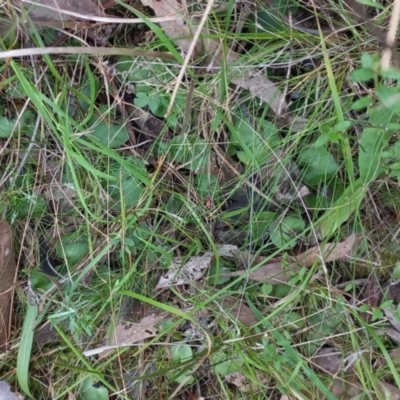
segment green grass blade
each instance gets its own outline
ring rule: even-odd
[[[27,310],[22,330],[22,334],[18,353],[17,362],[17,379],[21,389],[28,397],[33,398],[32,394],[30,393],[29,386],[29,365],[31,353],[34,334],[34,326],[36,318],[37,312],[37,306],[35,305],[28,304]]]

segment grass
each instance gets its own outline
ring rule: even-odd
[[[234,63],[223,62],[220,70],[206,71],[200,59],[190,63],[178,88],[177,78],[185,59],[161,27],[145,17],[143,28],[127,25],[104,45],[111,53],[93,55],[78,51],[82,43],[74,37],[59,45],[77,49],[75,53],[30,55],[27,38],[37,47],[49,46],[57,37],[54,29],[23,31],[21,26],[15,41],[2,40],[2,51],[26,47],[26,57],[2,59],[0,64],[1,84],[1,212],[12,228],[20,265],[10,350],[1,356],[0,379],[8,381],[15,390],[35,399],[66,399],[70,393],[83,399],[214,398],[242,399],[315,398],[383,398],[382,385],[399,386],[398,361],[391,352],[398,345],[388,334],[387,307],[397,315],[397,306],[383,290],[378,304],[369,299],[372,290],[358,284],[376,272],[379,286],[385,287],[394,281],[393,271],[400,258],[396,238],[399,207],[396,109],[378,109],[390,96],[375,83],[384,82],[388,90],[395,85],[370,67],[371,79],[355,81],[351,74],[359,68],[362,54],[379,52],[367,31],[356,25],[342,3],[327,2],[325,12],[305,7],[310,15],[317,12],[323,29],[333,14],[344,31],[334,35],[304,33],[290,26],[290,20],[276,25],[267,9],[263,23],[244,17],[244,30],[237,31],[235,4],[228,1],[228,11],[210,14],[207,23],[209,37],[220,40],[227,55],[234,44],[242,56]],[[300,254],[317,243],[339,243],[353,232],[360,236],[355,254],[345,260],[301,266],[286,282],[253,281],[249,274],[279,255],[284,270],[294,267],[287,257]],[[230,85],[239,71],[262,71],[285,93],[293,97],[288,106],[294,116],[308,118],[302,129],[293,128],[252,93]],[[183,263],[211,251],[216,255],[204,279],[161,290],[155,289],[160,277],[178,256]],[[103,346],[120,324],[166,313],[154,332],[130,345],[116,346],[107,355],[85,356],[84,352]],[[248,272],[234,278],[225,275],[243,269],[239,261],[218,256],[218,246],[229,242],[248,253],[244,261]],[[323,348],[338,352],[339,370],[325,372],[318,368],[316,355]],[[44,240],[57,272],[51,279],[41,271],[40,245]],[[376,113],[352,109],[355,101],[367,94],[374,96]],[[117,5],[109,12],[131,19],[150,12]],[[147,131],[139,130],[138,109],[159,117]],[[37,331],[47,323],[53,330],[37,344],[30,325],[34,323]],[[387,127],[382,144],[364,128]],[[174,88],[178,94],[171,113],[165,118]],[[133,55],[116,47],[128,47],[140,37]],[[173,60],[152,57],[155,50],[174,56]],[[24,290],[30,282],[39,301],[32,304],[32,294]],[[94,49],[93,38],[83,39]],[[305,198],[301,187],[311,192]]]

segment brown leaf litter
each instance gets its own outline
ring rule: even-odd
[[[12,230],[6,221],[0,221],[0,352],[5,351],[10,337],[10,328],[12,309],[12,305],[16,280],[17,274],[17,266],[13,246]]]
[[[303,267],[309,267],[318,262],[322,262],[326,263],[338,260],[345,260],[353,254],[356,241],[356,236],[353,234],[340,243],[329,243],[322,245],[315,246],[296,256],[283,256],[268,260],[267,264],[260,266],[256,271],[249,271],[249,269],[242,270],[230,273],[225,276],[235,277],[245,275],[251,280],[272,284],[276,284],[288,281],[291,277],[293,272],[298,272]],[[242,252],[236,255],[237,261],[243,265],[248,266],[251,264],[260,264],[266,257],[254,257],[250,254]]]
[[[168,317],[168,314],[157,309],[152,309],[141,320],[135,323],[128,323],[120,320],[113,329],[111,335],[106,339],[106,343],[104,346],[94,349],[85,351],[84,354],[87,357],[100,354],[99,359],[102,359],[108,356],[112,351],[114,349],[121,347],[127,346],[144,341],[146,339],[157,336],[159,332],[157,328],[157,325]]]

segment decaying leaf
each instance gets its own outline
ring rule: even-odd
[[[342,361],[339,357],[340,352],[333,348],[322,348],[313,356],[311,360],[313,364],[324,372],[335,375],[340,371],[342,365]]]
[[[22,0],[23,6],[33,20],[42,22],[47,21],[69,21],[77,18],[62,12],[65,11],[71,11],[79,14],[95,16],[104,16],[104,13],[98,3],[97,4],[90,0]]]
[[[1,221],[0,224],[0,352],[6,350],[6,346],[8,342],[10,334],[10,322],[12,310],[12,303],[17,272],[17,267],[13,247],[12,232],[10,227],[6,221]]]
[[[164,320],[167,316],[167,314],[154,311],[143,318],[139,322],[130,324],[119,322],[115,327],[112,335],[107,341],[107,345],[94,349],[83,352],[86,357],[101,354],[100,358],[104,358],[108,356],[113,349],[137,343],[149,338],[154,337],[158,334],[157,324]]]
[[[259,320],[253,312],[248,306],[243,303],[243,301],[232,297],[225,297],[221,304],[224,311],[232,315],[236,319],[244,325],[248,326],[252,326],[256,324]]]
[[[360,382],[356,373],[352,367],[344,372],[343,376],[336,378],[333,383],[331,389],[332,394],[337,398],[345,400],[346,399],[351,399],[363,392]]]
[[[386,400],[400,400],[400,390],[396,387],[386,382],[381,382],[379,385],[379,390],[380,388],[382,398]]]
[[[338,260],[346,259],[347,256],[351,255],[354,250],[354,246],[356,242],[356,236],[352,234],[342,242],[336,243],[330,243],[323,245],[313,247],[303,253],[296,256],[280,257],[269,260],[268,263],[262,266],[255,271],[249,272],[248,269],[235,272],[228,274],[228,276],[239,276],[246,274],[251,280],[275,284],[285,282],[296,272],[302,267],[310,267],[316,262],[323,260],[326,263]],[[253,260],[249,254],[236,252],[236,260],[244,265],[245,261]],[[263,261],[261,256],[252,261],[257,264]]]
[[[396,317],[396,316],[390,308],[385,308],[384,311],[386,317],[394,329],[400,332],[400,322],[398,317]]]
[[[9,384],[5,381],[0,381],[0,400],[24,400],[24,396],[18,393],[12,392]]]
[[[182,266],[183,259],[180,257],[175,258],[168,272],[160,278],[156,286],[156,289],[166,288],[189,283],[202,279],[209,267],[214,257],[214,252],[207,252],[202,255],[192,257]],[[238,250],[237,246],[231,245],[223,245],[218,248],[218,256],[234,258],[234,253]]]
[[[262,390],[262,385],[266,385],[268,381],[265,375],[260,372],[255,373],[257,377],[256,382],[252,383],[244,374],[238,371],[224,377],[226,382],[233,385],[237,387],[240,392],[248,393],[249,392],[256,393]]]

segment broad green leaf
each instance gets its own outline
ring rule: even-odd
[[[372,104],[373,102],[373,98],[370,96],[365,96],[355,101],[352,105],[352,109],[357,111],[366,108]]]
[[[29,387],[29,373],[30,369],[29,367],[32,347],[34,335],[35,321],[37,313],[37,306],[32,304],[28,303],[27,309],[24,320],[21,337],[19,345],[17,360],[17,366],[16,370],[18,383],[22,391],[28,396],[33,399],[34,397],[31,395]]]
[[[92,130],[91,135],[95,137],[104,145],[111,148],[116,148],[120,147],[124,144],[129,140],[129,136],[126,127],[121,125],[116,124],[109,121],[107,117],[98,122],[98,117],[93,117],[91,120]]]
[[[364,185],[368,185],[372,181],[379,175],[383,167],[381,163],[382,151],[387,144],[391,133],[382,129],[369,127],[364,129],[361,135],[358,159],[359,167],[359,172],[360,178]]]
[[[13,211],[17,218],[21,219],[25,218],[29,216],[34,217],[38,217],[42,216],[47,209],[47,204],[46,200],[42,197],[37,195],[28,195],[24,198],[19,200],[15,207],[14,206]]]
[[[361,57],[361,64],[363,68],[373,70],[374,68],[374,59],[370,53],[364,52]]]
[[[79,399],[82,400],[107,400],[109,399],[108,390],[103,386],[99,386],[95,385],[95,382],[88,376],[83,380],[79,393]]]
[[[141,92],[137,93],[136,92],[136,96],[134,100],[134,103],[137,107],[142,108],[147,106],[149,101],[148,95],[144,93],[139,93]]]
[[[378,84],[376,89],[376,93],[383,107],[400,116],[400,87],[388,87],[382,84]],[[388,121],[386,121],[385,126],[387,126]]]
[[[354,189],[351,186],[346,188],[343,194],[321,218],[315,225],[319,227],[322,238],[326,238],[334,234],[341,225],[348,220],[359,207],[360,204],[364,197],[365,193],[366,187],[362,185],[360,180],[358,180]]]
[[[323,147],[310,147],[312,148],[305,149],[301,151],[298,157],[298,162],[301,167],[302,165],[303,180],[310,185],[316,185],[326,181],[330,178],[336,175],[339,169],[335,159],[330,152]]]
[[[157,91],[159,92],[154,92],[149,96],[148,103],[150,111],[156,116],[162,118],[165,114],[167,110],[169,104],[169,100],[167,95],[164,93]]]
[[[213,286],[220,285],[227,282],[231,279],[229,276],[223,276],[228,274],[232,271],[227,267],[220,260],[219,265],[219,269],[215,263],[212,264],[209,270],[209,275],[208,284]]]
[[[241,357],[235,356],[235,354],[231,354],[229,355],[223,352],[219,352],[212,355],[212,363],[214,367],[215,372],[222,376],[228,375],[238,371],[243,365],[243,358]]]
[[[168,147],[166,153],[169,161],[170,161],[185,165],[189,169],[195,172],[199,171],[208,164],[210,155],[210,149],[206,141],[195,136],[185,135],[178,135],[169,141]]]
[[[107,187],[108,194],[114,199],[115,203],[112,208],[117,211],[121,211],[122,207],[131,208],[137,205],[140,199],[141,195],[143,191],[143,186],[137,179],[132,176],[124,178],[119,182],[110,182]]]
[[[218,195],[219,190],[220,190],[218,181],[217,177],[214,176],[207,173],[201,173],[196,176],[194,181],[196,186],[196,189],[200,196],[204,197],[208,195],[214,196]]]
[[[283,247],[290,248],[294,248],[296,244],[296,241],[292,241],[293,237],[295,237],[297,232],[301,232],[305,228],[305,224],[303,220],[296,217],[289,216],[284,218],[274,230],[271,234],[271,240],[274,245],[279,248]]]
[[[87,235],[82,234],[78,232],[74,232],[70,233],[67,233],[61,236],[60,241],[55,248],[57,257],[61,259],[66,259],[70,265],[75,265],[88,253],[89,249],[89,239]]]
[[[375,73],[373,70],[365,68],[360,68],[351,73],[350,78],[355,82],[366,82],[371,80],[374,79],[375,75]]]
[[[172,359],[179,362],[184,363],[192,359],[193,357],[193,352],[190,346],[186,344],[179,344],[177,345],[172,345],[171,348]]]

